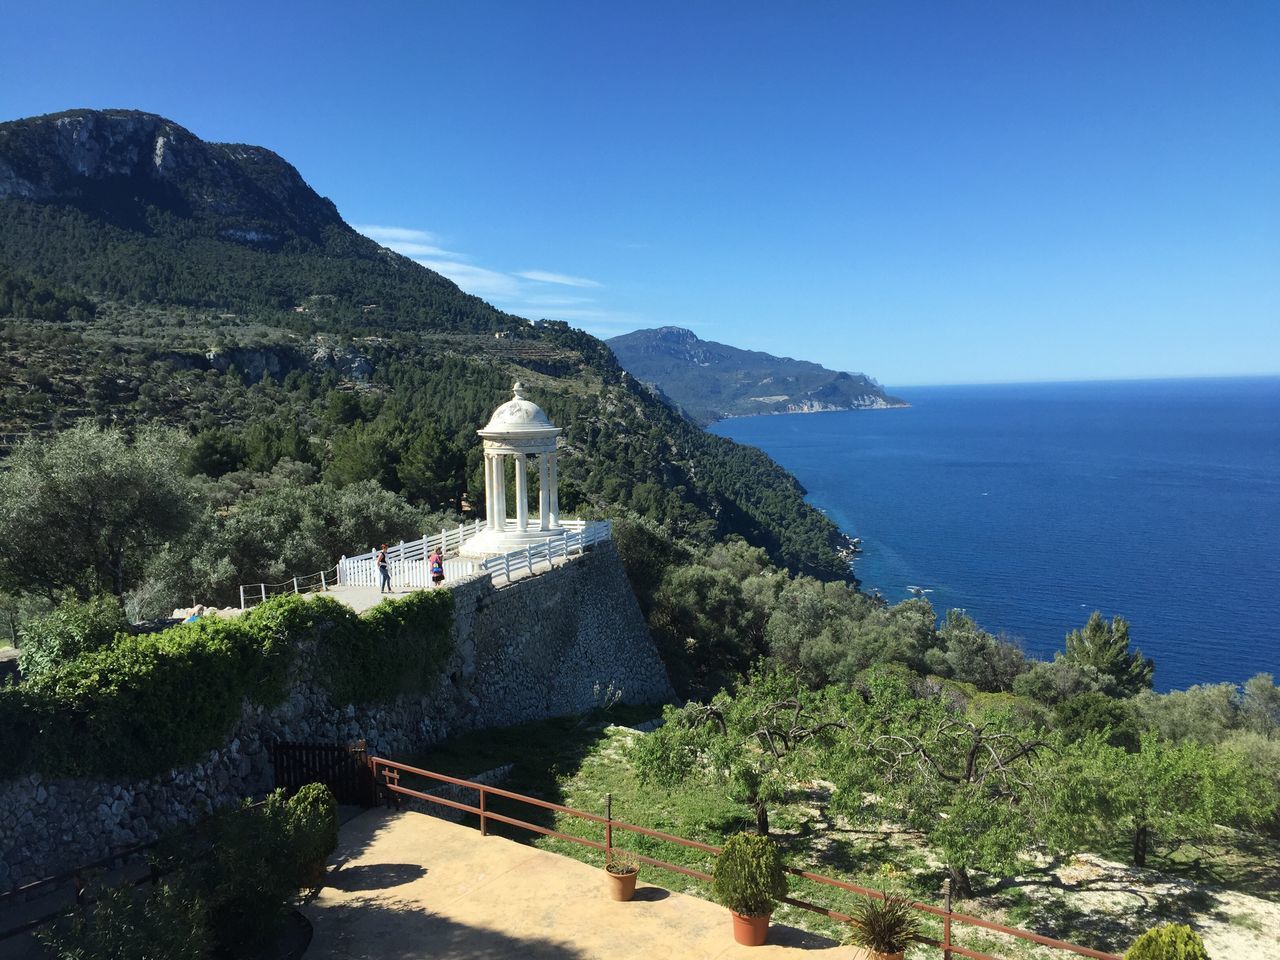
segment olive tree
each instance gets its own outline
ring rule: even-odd
[[[49,441],[28,440],[15,449],[0,476],[0,585],[15,591],[30,591],[52,599],[67,591],[83,599],[104,591],[121,597],[139,575],[147,554],[184,531],[193,514],[192,493],[182,471],[183,443],[179,434],[159,429],[143,430],[132,443],[118,430],[82,425],[58,433]]]

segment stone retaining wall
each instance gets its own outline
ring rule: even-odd
[[[275,739],[337,743],[365,739],[371,752],[394,758],[468,730],[503,726],[591,709],[611,683],[627,703],[658,703],[675,697],[613,544],[607,541],[562,567],[496,589],[487,575],[455,583],[455,650],[436,688],[428,695],[372,706],[335,705],[314,677],[314,659],[305,643],[298,653],[285,702],[271,709],[245,702],[241,719],[224,744],[193,764],[144,781],[121,783],[31,775],[0,783],[0,892],[107,855],[115,848],[151,839],[167,829],[197,818],[210,808],[269,791],[273,783],[269,747]]]

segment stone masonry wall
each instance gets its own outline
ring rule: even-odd
[[[374,706],[335,705],[314,678],[309,643],[300,648],[285,702],[269,710],[248,702],[227,742],[193,764],[144,781],[121,783],[31,775],[0,783],[0,892],[107,855],[117,848],[152,839],[163,831],[197,818],[211,808],[265,792],[273,786],[269,746],[275,739],[334,743],[366,739],[371,753],[396,758],[461,732],[586,711],[597,704],[599,692],[612,684],[628,703],[660,703],[675,697],[612,542],[606,542],[560,568],[495,589],[487,575],[455,583],[455,651],[435,689],[427,695]]]

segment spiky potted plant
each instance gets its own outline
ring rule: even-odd
[[[885,893],[882,898],[865,897],[852,909],[848,942],[865,949],[869,955],[868,960],[903,960],[906,948],[920,937],[921,930],[919,920],[912,908],[910,899],[900,895]]]
[[[715,865],[712,888],[714,898],[732,911],[734,940],[743,945],[756,946],[764,944],[771,914],[778,900],[785,896],[788,889],[785,870],[779,850],[768,837],[751,834],[738,834],[727,839]]]
[[[632,854],[612,847],[607,853],[605,869],[608,878],[610,897],[617,901],[630,901],[634,895],[639,869],[639,862]]]

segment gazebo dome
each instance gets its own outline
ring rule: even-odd
[[[506,437],[552,437],[560,432],[560,428],[554,426],[540,406],[522,396],[523,385],[517,381],[513,387],[514,398],[500,406],[494,411],[488,424],[478,433],[487,439],[500,439]]]

